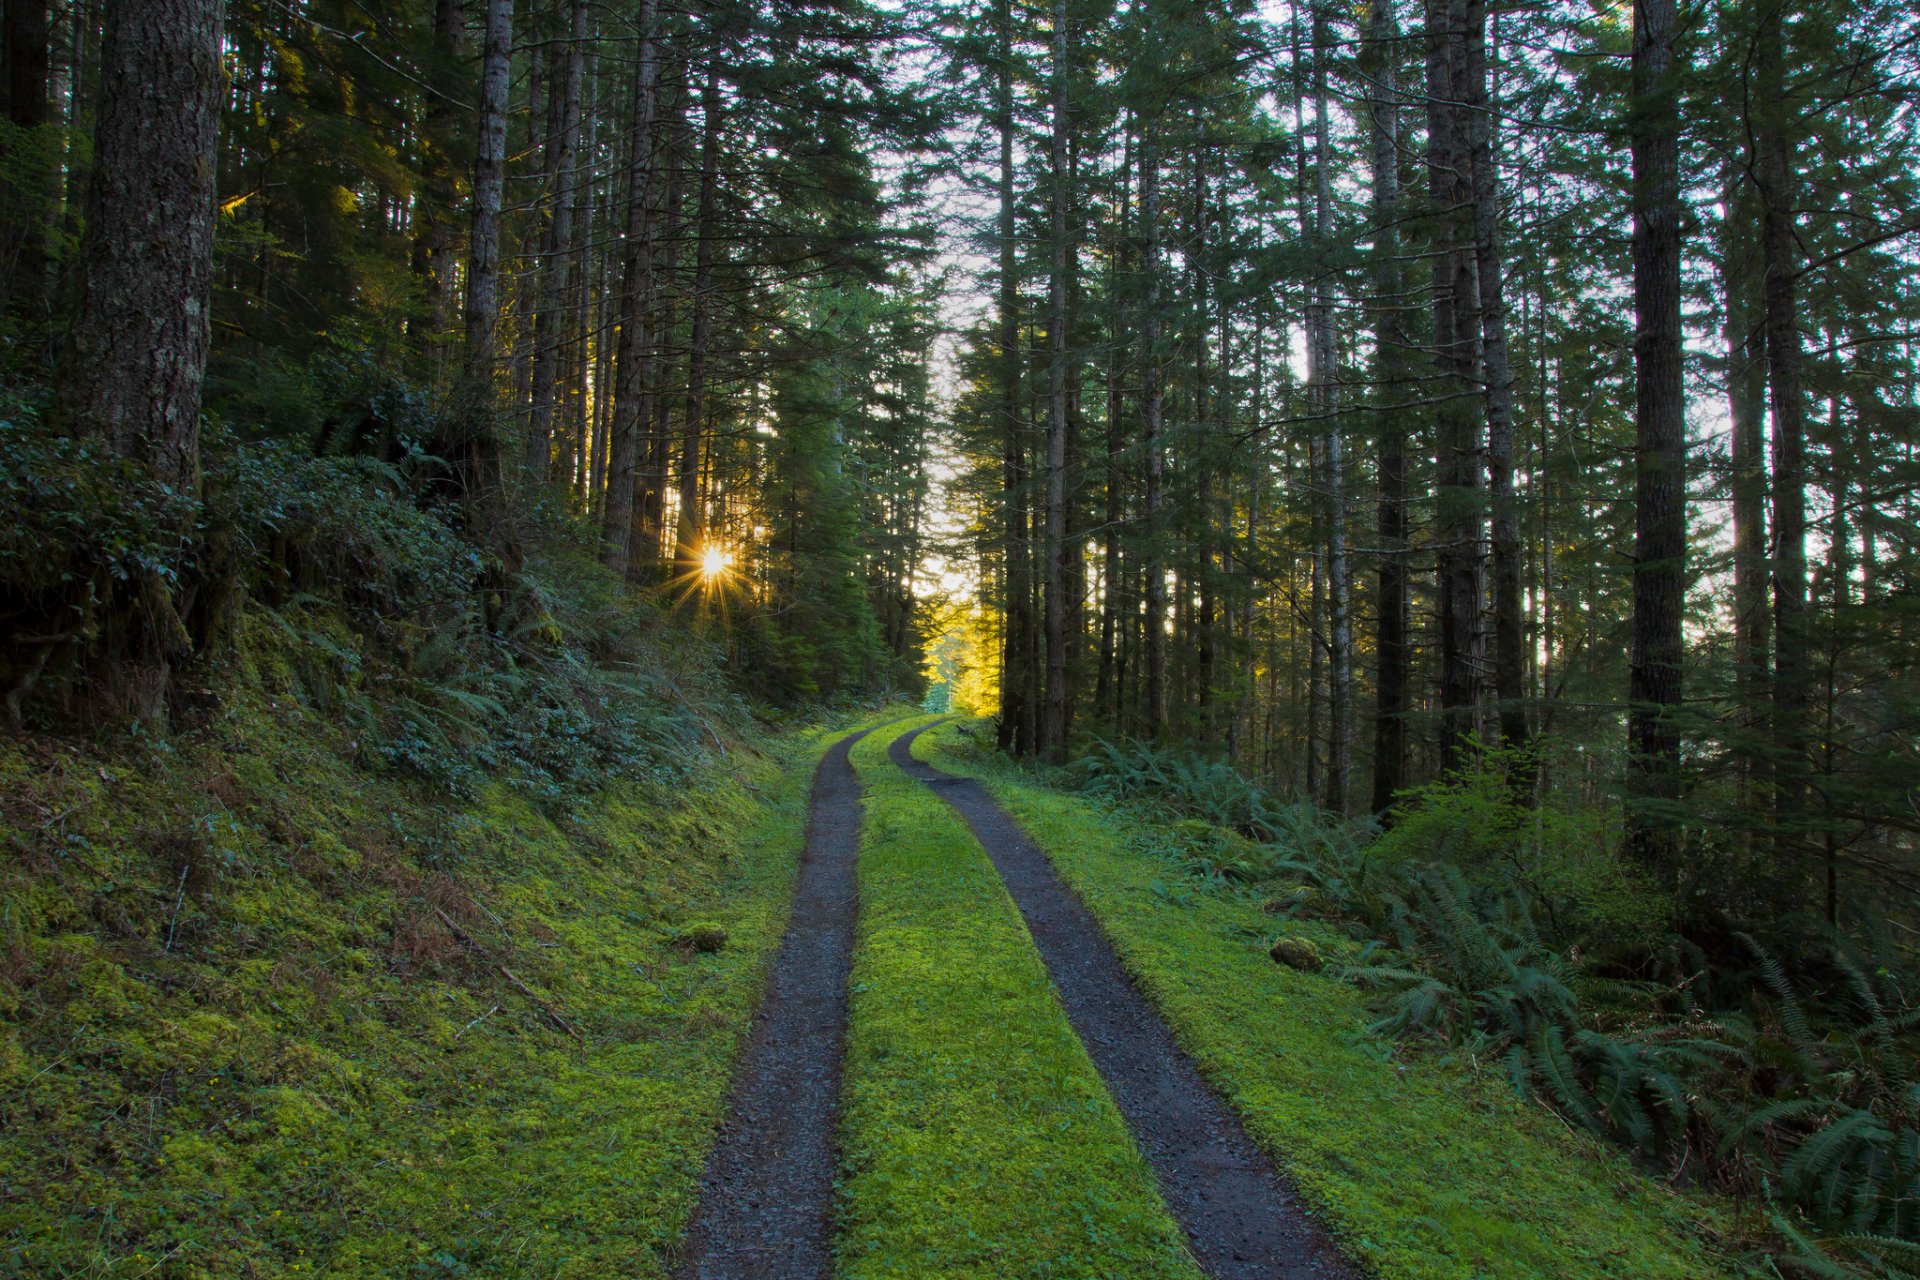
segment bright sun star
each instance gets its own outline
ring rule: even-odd
[[[709,547],[702,553],[701,572],[705,578],[714,579],[723,575],[726,571],[731,557],[717,547]]]

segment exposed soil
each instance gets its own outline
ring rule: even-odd
[[[698,1207],[687,1233],[680,1274],[688,1280],[824,1280],[832,1274],[831,1235],[835,1158],[834,1135],[839,1102],[856,900],[856,865],[862,814],[861,794],[848,754],[866,730],[837,741],[820,762],[812,789],[808,829],[787,930],[769,973],[766,992],[740,1061],[728,1113],[705,1171]]]
[[[1094,916],[1059,877],[1044,853],[978,782],[946,773],[910,757],[911,744],[923,729],[899,737],[889,751],[895,764],[937,792],[959,813],[988,854],[1018,906],[1069,1017],[1155,1173],[1163,1198],[1186,1233],[1194,1257],[1215,1280],[1353,1280],[1357,1275],[1246,1132],[1236,1115],[1206,1083],[1158,1014],[1138,991]]]

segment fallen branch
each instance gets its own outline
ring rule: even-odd
[[[536,1005],[553,1025],[576,1039],[583,1039],[582,1033],[560,1014],[543,998],[502,962],[494,959],[491,954],[448,915],[443,908],[436,905],[434,911],[456,940],[470,948],[484,959],[491,961],[497,970]]]

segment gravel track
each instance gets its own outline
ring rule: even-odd
[[[1246,1132],[1236,1115],[1204,1080],[1162,1019],[1136,988],[1095,917],[1058,876],[1046,855],[977,781],[945,773],[910,756],[912,742],[932,724],[901,736],[890,746],[890,759],[906,773],[930,787],[958,812],[988,854],[1024,918],[1069,1018],[1152,1167],[1166,1205],[1183,1228],[1196,1261],[1215,1280],[1356,1280],[1357,1275]]]

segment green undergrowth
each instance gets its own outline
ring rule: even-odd
[[[1265,953],[1278,934],[1305,942],[1327,960],[1351,959],[1358,945],[1333,927],[1310,921],[1278,921],[1250,894],[1186,879],[1166,861],[1141,852],[1137,819],[1079,797],[1048,790],[972,750],[957,723],[924,736],[916,753],[952,771],[979,776],[1046,850],[1061,873],[1101,920],[1126,963],[1202,1068],[1340,1235],[1350,1255],[1389,1280],[1583,1280],[1590,1277],[1689,1280],[1729,1273],[1713,1255],[1712,1240],[1726,1225],[1715,1206],[1673,1193],[1595,1138],[1570,1132],[1557,1116],[1514,1095],[1495,1063],[1400,1052],[1364,1033],[1375,1017],[1365,993],[1326,976],[1275,964]]]
[[[865,789],[866,815],[860,862],[860,927],[854,968],[841,1140],[844,1164],[838,1248],[845,1280],[940,1278],[1198,1280],[1198,1275],[1157,1195],[1152,1174],[1065,1017],[1019,914],[984,852],[945,803],[885,760],[887,745],[918,720],[867,737],[853,752]]]
[[[354,742],[269,673],[256,673],[190,736],[102,745],[24,736],[0,741],[0,1274],[195,1277],[664,1276],[727,1088],[730,1064],[781,925],[821,732],[715,749],[691,782],[615,781],[561,806],[497,779],[458,799],[420,779],[355,763]]]

